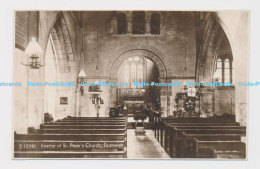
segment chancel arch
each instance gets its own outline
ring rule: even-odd
[[[118,82],[118,71],[121,65],[129,59],[132,60],[137,59],[135,60],[139,59],[137,56],[143,57],[148,59],[152,61],[155,65],[158,71],[158,82],[166,82],[167,80],[167,69],[164,62],[161,60],[163,60],[163,56],[159,56],[155,54],[155,53],[148,50],[140,49],[132,49],[121,53],[122,54],[115,58],[115,59],[110,70],[110,78],[112,82]],[[160,102],[161,106],[160,111],[163,115],[163,116],[167,116],[167,110],[170,108],[167,104],[167,92],[168,88],[166,87],[160,87],[159,93]],[[130,73],[126,74],[130,77],[128,82],[131,82],[131,78],[136,78],[136,75],[138,78],[138,73],[132,74],[134,71],[135,73],[138,68],[138,63],[137,66],[132,63],[123,69],[127,69]],[[111,98],[110,102],[110,106],[116,105],[117,103],[117,96],[116,89],[111,89],[110,92]],[[132,76],[129,75],[133,74],[132,75]]]

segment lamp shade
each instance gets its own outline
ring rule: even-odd
[[[21,59],[21,63],[27,66],[30,66],[37,69],[40,68],[37,66],[41,65],[44,65],[43,52],[42,48],[41,47],[36,40],[36,38],[32,37],[31,40],[25,50],[23,57]]]
[[[32,37],[31,40],[25,50],[25,54],[30,57],[33,55],[38,55],[36,56],[41,57],[43,55],[43,51],[42,49],[36,40],[36,38]]]
[[[78,78],[85,78],[86,77],[86,73],[85,72],[83,69],[80,69],[80,71],[78,75]]]

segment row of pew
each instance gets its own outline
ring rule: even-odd
[[[155,121],[155,136],[170,157],[175,158],[207,158],[230,159],[246,159],[246,144],[240,140],[242,137],[246,137],[246,127],[239,124],[240,123],[214,119],[190,118],[164,118],[158,117]]]
[[[39,130],[36,130],[27,134],[22,134],[14,133],[14,158],[127,158],[127,119],[124,117],[117,118],[101,117],[67,117],[63,119],[41,125]]]

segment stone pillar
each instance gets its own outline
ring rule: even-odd
[[[44,114],[44,87],[42,86],[31,86],[29,87],[28,88],[28,110],[27,115],[28,123],[27,123],[29,128],[30,127],[39,128],[40,124],[43,122]],[[44,68],[34,69],[30,69],[28,66],[28,82],[37,83],[35,82],[40,82],[44,83],[44,78],[43,74],[44,72]]]
[[[117,101],[117,87],[113,86],[111,86],[110,89],[110,107],[112,107],[116,105]],[[117,83],[117,80],[112,80],[109,82],[113,83]]]
[[[237,35],[234,37],[237,38],[233,41],[235,46],[234,55],[235,75],[235,81],[236,85],[235,94],[235,103],[236,121],[240,122],[242,125],[246,125],[247,121],[248,109],[248,87],[242,86],[237,86],[238,82],[248,82],[249,79],[248,76],[249,51],[249,43],[248,36],[249,38],[248,29],[248,18],[247,14],[243,19],[241,24],[239,24],[237,32],[236,31]]]
[[[169,96],[172,96],[172,87],[171,86],[167,86],[166,89],[167,103],[167,116],[173,115],[172,114],[171,110],[170,112],[171,97]],[[171,83],[171,80],[166,80],[166,83]]]
[[[160,101],[161,105],[160,109],[160,113],[162,117],[166,117],[168,116],[167,113],[167,95],[165,89],[165,87],[164,86],[160,86]],[[161,79],[159,83],[163,83],[164,82],[165,84],[165,79]]]
[[[127,19],[127,34],[131,34],[132,32],[132,17],[127,17],[126,21]]]
[[[126,12],[126,17],[127,27],[126,30],[127,28],[126,33],[128,34],[132,34],[132,12],[128,12],[127,14]]]
[[[218,12],[219,17],[224,22],[221,22],[223,28],[228,37],[228,38],[231,43],[232,53],[233,51],[235,78],[235,103],[236,121],[241,123],[242,125],[246,125],[247,121],[248,107],[248,87],[244,86],[237,86],[238,82],[248,82],[249,78],[248,79],[249,55],[249,20],[248,15],[250,14],[246,11],[241,12]]]
[[[113,17],[111,21],[111,30],[112,28],[111,33],[113,33],[117,34],[117,18],[115,17]]]
[[[147,12],[145,14],[145,34],[151,34],[151,14]]]
[[[28,102],[27,109],[27,127],[31,127],[38,128],[43,121],[44,115],[44,87],[42,86],[32,86],[28,88],[27,92],[28,90],[27,97],[28,97],[27,102]],[[41,41],[38,36],[38,12],[32,11],[30,13],[29,11],[28,26],[28,38],[30,43],[31,37],[35,37],[39,43],[43,50],[45,48],[44,47],[41,42]],[[44,67],[42,67],[38,69],[30,69],[30,67],[27,67],[28,75],[27,73],[28,78],[27,81],[33,83],[40,82],[44,83]],[[43,64],[43,60],[41,60],[40,64]]]
[[[80,112],[80,106],[79,108],[80,104],[80,96],[81,92],[80,89],[80,85],[81,84],[77,83],[76,94],[76,111],[75,116],[77,117],[81,117],[79,116]]]

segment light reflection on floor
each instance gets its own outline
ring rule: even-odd
[[[169,158],[168,154],[166,153],[154,136],[154,131],[150,130],[146,130],[146,136],[135,136],[134,129],[128,129],[127,132],[127,158],[137,159],[144,158],[152,158],[165,159]]]

